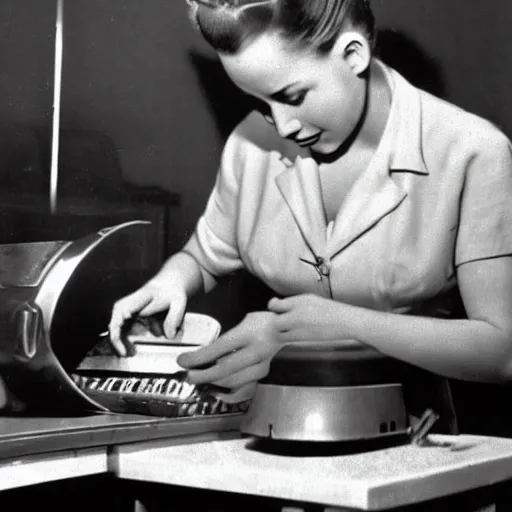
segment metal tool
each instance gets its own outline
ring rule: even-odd
[[[411,443],[415,444],[419,446],[425,446],[427,443],[427,437],[432,428],[440,416],[431,409],[427,409],[422,416],[415,425],[410,427],[410,437]]]

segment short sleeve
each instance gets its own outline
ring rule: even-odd
[[[478,142],[478,150],[468,166],[461,196],[459,228],[457,238],[455,256],[455,264],[459,265],[471,261],[491,258],[508,255],[512,255],[512,150],[510,141],[500,132],[496,131],[491,136],[487,136]]]
[[[242,267],[236,240],[236,229],[239,213],[239,171],[242,166],[239,140],[240,138],[235,131],[227,140],[222,154],[220,166],[214,186],[209,198],[205,209],[197,224],[195,231],[183,250],[195,258],[201,267],[214,276],[220,276],[234,271]]]

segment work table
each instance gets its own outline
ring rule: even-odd
[[[494,484],[512,481],[512,439],[463,435],[457,436],[432,435],[428,446],[401,444],[354,452],[338,449],[335,454],[299,453],[295,449],[275,451],[249,438],[240,437],[235,427],[222,431],[222,425],[211,423],[207,431],[197,421],[179,422],[156,418],[115,415],[100,415],[82,418],[0,418],[0,490],[92,474],[114,474],[119,481],[127,481],[127,489],[134,490],[137,483],[148,482],[170,488],[192,488],[283,500],[283,510],[301,510],[296,503],[315,504],[328,511],[363,510],[388,510],[434,500],[455,494],[462,497],[476,489],[488,489],[488,508],[479,507],[470,510],[494,510]],[[14,450],[9,454],[9,443]]]
[[[431,435],[431,445],[422,447],[411,444],[378,449],[365,452],[301,456],[270,452],[267,447],[259,450],[258,443],[250,439],[231,439],[175,445],[159,442],[117,447],[117,475],[122,478],[214,490],[249,494],[309,503],[320,503],[328,507],[362,510],[385,510],[435,499],[512,479],[512,440],[465,435],[457,436]]]
[[[94,447],[104,447],[140,441],[146,441],[163,438],[168,440],[177,437],[228,431],[238,431],[241,417],[229,415],[206,418],[185,418],[173,419],[127,414],[114,414],[104,413],[74,417],[0,417],[0,461],[40,453],[50,453],[67,450],[77,450]]]

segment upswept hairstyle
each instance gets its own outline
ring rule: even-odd
[[[327,54],[332,48],[338,36],[347,23],[351,23],[353,27],[363,31],[373,47],[375,38],[375,20],[369,4],[369,0],[187,0],[190,6],[190,15],[193,23],[200,31],[208,43],[216,50],[222,53],[235,54],[246,44],[268,31],[277,33],[287,41],[315,50],[321,54]]]

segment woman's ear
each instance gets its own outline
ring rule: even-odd
[[[370,66],[372,55],[371,45],[366,37],[357,31],[343,32],[338,38],[332,50],[333,55],[342,57],[344,59],[355,74],[360,75],[364,73],[368,68]]]

